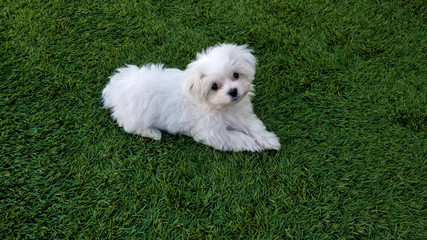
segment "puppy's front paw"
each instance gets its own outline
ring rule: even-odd
[[[279,139],[274,133],[265,131],[267,132],[264,132],[255,136],[254,137],[257,143],[266,149],[270,149],[279,150],[281,146],[280,143]]]
[[[142,136],[145,137],[151,138],[155,140],[160,140],[161,138],[161,131],[157,129],[151,128],[147,128],[145,129],[138,129],[136,132],[137,134]]]

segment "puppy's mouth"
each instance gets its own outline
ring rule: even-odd
[[[240,100],[241,96],[234,96],[236,97],[231,97],[231,102],[238,102]]]
[[[248,92],[249,91],[246,91],[242,94],[234,96],[230,96],[231,98],[231,103],[235,104],[236,103],[240,102],[240,100],[241,100],[245,97]]]

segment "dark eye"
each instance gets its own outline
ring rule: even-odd
[[[211,88],[213,90],[218,90],[218,86],[217,83],[214,83]]]
[[[239,74],[237,73],[233,73],[233,77],[234,79],[238,79],[239,78]]]

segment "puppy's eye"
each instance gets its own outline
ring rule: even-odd
[[[233,77],[234,79],[238,79],[239,78],[239,74],[237,73],[233,73]]]
[[[213,90],[218,90],[218,86],[217,83],[214,83],[211,88]]]

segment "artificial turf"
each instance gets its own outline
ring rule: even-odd
[[[0,0],[0,239],[7,239],[351,239],[426,239],[427,165],[427,4],[425,0],[379,1],[362,0],[280,1],[120,1]],[[281,151],[249,152],[221,152],[194,141],[189,137],[164,133],[160,142],[125,133],[112,119],[108,110],[102,108],[101,91],[116,68],[128,64],[165,63],[166,67],[184,68],[201,49],[223,42],[250,45],[259,61],[255,83],[254,111],[267,127],[279,136],[282,146]]]

